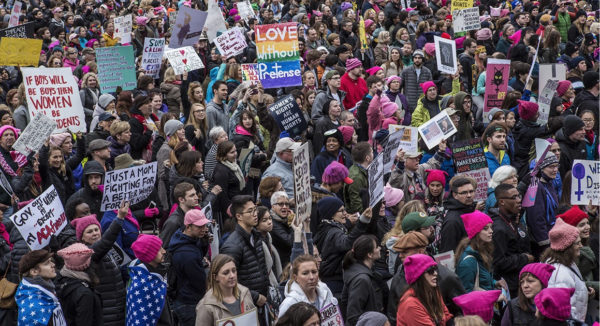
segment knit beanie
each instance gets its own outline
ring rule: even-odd
[[[489,291],[473,291],[453,298],[454,303],[462,309],[463,315],[475,315],[481,317],[485,323],[489,323],[492,320],[494,304],[498,299],[502,292],[501,290],[491,290]]]
[[[523,267],[519,274],[519,280],[524,273],[531,273],[540,281],[545,289],[548,285],[549,278],[551,277],[552,273],[555,269],[555,267],[549,264],[543,263],[530,263]]]
[[[86,269],[90,266],[91,257],[94,251],[82,243],[75,243],[63,249],[58,251],[57,254],[64,259],[66,267],[71,270],[76,271],[82,271]]]
[[[107,93],[100,95],[98,102],[99,106],[103,109],[107,109],[105,108],[113,101],[115,101],[115,99],[113,95]]]
[[[183,123],[180,121],[176,119],[172,119],[172,120],[167,121],[164,126],[164,130],[166,137],[170,137],[176,133],[179,129],[183,128]]]
[[[15,135],[15,138],[18,138],[19,132],[19,130],[12,126],[8,125],[3,125],[5,126],[0,127],[0,136],[1,138],[4,133],[4,132],[8,130],[12,130]]]
[[[424,94],[426,94],[429,88],[434,87],[437,89],[437,88],[434,82],[432,81],[427,81],[421,84],[420,85]]]
[[[582,56],[578,56],[574,58],[573,58],[568,62],[568,66],[569,70],[572,70],[576,68],[581,61],[585,61],[585,58]]]
[[[97,219],[96,214],[86,216],[82,217],[72,220],[70,224],[74,227],[75,227],[76,233],[76,237],[78,241],[82,241],[81,240],[83,233],[88,226],[93,225],[97,225],[99,229],[101,226]]]
[[[539,107],[537,103],[530,102],[528,101],[518,100],[518,112],[521,119],[523,119],[531,121],[535,119],[538,111]]]
[[[575,227],[564,222],[561,218],[557,218],[555,223],[552,229],[548,232],[550,243],[551,249],[559,251],[564,251],[574,243],[579,236],[579,230]]]
[[[540,164],[539,168],[542,169],[543,169],[553,164],[558,164],[559,162],[559,161],[555,154],[551,152],[547,152],[547,153],[544,159]]]
[[[571,85],[571,82],[568,80],[561,80],[563,81],[559,81],[556,91],[557,95],[560,97],[562,97],[564,95]]]
[[[492,35],[492,33],[491,29],[487,28],[483,28],[476,32],[476,39],[479,41],[483,41],[491,39]]]
[[[346,145],[350,143],[355,132],[354,128],[351,126],[341,126],[337,128],[342,134],[343,140],[343,144]]]
[[[474,212],[466,214],[461,215],[464,225],[466,231],[469,239],[473,238],[487,225],[493,222],[491,218],[487,215],[479,210],[475,210]]]
[[[426,43],[424,46],[424,50],[429,56],[433,56],[435,53],[435,43]]]
[[[583,219],[587,219],[589,217],[588,216],[584,211],[580,209],[578,205],[573,205],[571,208],[562,214],[557,215],[556,217],[561,219],[568,224],[576,227]]]
[[[361,67],[362,65],[361,61],[355,58],[351,58],[346,60],[346,70],[349,71],[356,68]]]
[[[599,83],[600,75],[598,72],[593,71],[589,71],[585,73],[584,72],[583,78],[584,88],[586,89],[590,89],[594,87],[595,85]]]
[[[571,309],[570,298],[576,290],[573,288],[547,288],[542,290],[535,296],[534,301],[537,308],[544,317],[554,320],[565,321],[571,317]]]
[[[415,283],[428,268],[432,266],[436,266],[438,264],[430,256],[422,254],[416,254],[408,257],[404,260],[405,279],[409,285]]]
[[[51,145],[58,147],[60,147],[68,137],[71,137],[70,133],[57,133],[59,134],[54,134],[50,136],[50,140],[49,141]]]
[[[137,16],[135,20],[136,20],[136,25],[141,26],[146,26],[147,23],[149,19],[147,17],[143,16]]]
[[[350,184],[354,181],[348,177],[349,173],[348,169],[342,164],[336,161],[332,161],[325,169],[322,176],[322,182],[331,185],[336,184],[340,182],[344,182],[346,184]]]
[[[391,102],[387,96],[382,96],[380,99],[380,103],[382,108],[382,112],[385,118],[389,118],[393,116],[398,109],[398,105],[394,102]]]
[[[383,70],[383,68],[379,66],[375,66],[371,68],[365,70],[365,72],[369,74],[369,76],[372,76],[376,74],[379,70]]]
[[[563,132],[566,137],[568,137],[585,126],[583,120],[579,117],[575,115],[569,115],[564,119],[563,124]]]
[[[448,175],[445,171],[439,170],[429,169],[425,171],[428,173],[426,181],[426,185],[429,186],[433,181],[437,181],[441,183],[444,188],[446,184],[446,176],[449,176]]]
[[[404,195],[404,193],[402,189],[395,188],[393,187],[388,183],[384,188],[384,198],[386,206],[387,207],[391,207],[395,206],[403,199]]]
[[[358,318],[356,325],[357,326],[385,326],[388,321],[387,316],[379,312],[373,311],[369,311],[364,313]]]
[[[324,219],[331,220],[336,213],[344,204],[341,200],[336,197],[325,197],[317,202],[317,210],[322,220]]]
[[[133,251],[136,258],[145,263],[149,263],[155,259],[162,246],[162,242],[160,238],[154,235],[140,234],[131,246],[132,251]]]

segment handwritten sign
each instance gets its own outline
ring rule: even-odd
[[[209,42],[213,42],[216,37],[218,31],[225,31],[227,28],[223,17],[223,13],[220,8],[217,0],[208,0],[208,16],[206,20],[206,25],[205,23],[207,35]]]
[[[538,124],[543,125],[547,124],[551,107],[551,103],[555,93],[558,86],[558,80],[548,80],[544,88],[540,94],[538,101],[539,109],[539,114],[537,122]]]
[[[401,139],[400,147],[406,152],[418,152],[418,127],[413,127],[391,124],[388,127],[388,129],[390,134],[400,130],[403,131],[403,136]]]
[[[223,318],[224,319],[217,320],[217,326],[230,326],[253,325],[258,325],[258,316],[256,308],[254,308],[242,314],[236,316]]]
[[[484,200],[487,198],[487,184],[490,179],[490,175],[480,138],[475,138],[467,140],[454,142],[452,150],[454,150],[452,155],[457,174],[465,175],[474,178],[477,182],[477,187],[475,195],[475,201]]]
[[[430,149],[438,145],[441,141],[446,139],[453,135],[457,130],[447,113],[448,112],[443,111],[427,122],[419,127],[418,126],[418,131],[425,143],[428,147]]]
[[[27,156],[32,152],[38,152],[44,143],[56,128],[57,126],[56,121],[43,114],[37,114],[26,127],[22,133],[13,145],[14,149]]]
[[[561,63],[555,63],[551,64],[539,64],[539,90],[544,90],[546,83],[550,80],[560,81],[566,79],[566,74],[567,68],[565,64]]]
[[[83,108],[79,94],[78,87],[70,68],[21,68],[25,88],[29,114],[33,121],[37,115],[42,114],[54,120],[56,124],[56,132],[63,132],[69,130],[86,132],[86,126]]]
[[[216,46],[218,49],[220,54],[228,58],[239,54],[243,52],[243,49],[247,47],[247,44],[245,40],[243,35],[238,28],[233,28],[228,30],[222,34],[216,37],[214,41]]]
[[[587,205],[591,203],[596,206],[600,205],[600,161],[584,160],[574,160],[571,172],[572,172],[571,193],[571,205]]]
[[[288,95],[276,101],[276,102],[268,108],[271,115],[277,122],[281,130],[287,130],[291,137],[299,136],[307,129],[308,125],[300,108],[292,95]]]
[[[368,188],[370,196],[369,206],[373,207],[383,198],[384,194],[384,178],[383,180],[384,172],[383,155],[378,155],[374,160],[368,167],[367,171],[368,175]]]
[[[166,57],[173,68],[176,75],[182,74],[186,72],[204,68],[204,66],[201,60],[198,55],[195,51],[190,45],[185,47],[176,49],[171,49],[164,52],[164,56]]]
[[[299,221],[304,221],[310,217],[312,206],[311,186],[310,179],[310,159],[308,142],[306,142],[293,152],[294,189],[296,206],[296,214]]]
[[[489,123],[489,116],[488,112],[493,108],[500,108],[507,92],[510,68],[510,60],[488,58],[486,72],[486,85],[484,97],[484,109],[483,114],[484,122]]]
[[[62,205],[59,196],[53,184],[50,187],[34,200],[10,217],[11,220],[31,250],[36,250],[44,248],[49,244],[52,235],[57,234],[62,231],[68,222]]]
[[[242,80],[245,81],[250,81],[254,84],[256,84],[260,83],[260,82],[257,69],[257,65],[256,63],[253,63],[249,64],[243,64],[241,65],[242,73]]]
[[[12,27],[17,26],[19,22],[19,18],[21,14],[22,3],[19,1],[15,1],[15,3],[12,9],[8,25],[8,27]]]
[[[321,326],[344,326],[344,324],[341,312],[337,305],[330,304],[320,310],[321,318]]]
[[[38,67],[42,45],[42,39],[30,39],[18,38],[4,37],[0,39],[0,66],[29,66]]]
[[[182,47],[191,46],[197,43],[202,33],[203,28],[207,19],[208,13],[203,11],[193,9],[186,6],[180,6],[173,29],[169,45],[173,49]]]
[[[468,9],[469,8],[473,7],[473,0],[453,0],[451,3],[451,11],[452,15],[456,14],[454,12],[458,10]]]
[[[162,63],[163,53],[165,45],[165,38],[145,38],[142,59],[141,67],[144,69],[146,74],[156,79],[160,78],[160,70]]]
[[[98,78],[100,83],[101,93],[115,92],[119,86],[124,90],[131,90],[137,87],[133,50],[132,46],[114,46],[95,49],[98,66]]]
[[[459,10],[453,11],[453,25],[455,32],[464,32],[472,30],[477,30],[481,28],[479,11],[479,7],[470,7],[470,8]]]
[[[118,17],[114,19],[115,36],[120,38],[120,44],[126,44],[131,43],[132,23],[132,14]]]
[[[245,0],[246,1],[241,1],[237,3],[237,7],[240,17],[247,23],[249,19],[253,18],[257,18],[256,17],[255,13],[249,1]]]
[[[13,27],[0,30],[0,37],[25,38],[33,39],[35,36],[35,30],[34,32],[35,24],[33,21],[28,23],[24,24]]]
[[[257,68],[260,80],[264,88],[276,88],[302,85],[301,71],[299,62],[300,54],[298,44],[298,31],[296,23],[284,23],[282,24],[256,25],[255,30],[258,64]]]
[[[454,40],[449,40],[434,35],[434,37],[437,65],[438,70],[444,73],[451,74],[455,74],[457,70],[456,44]]]
[[[404,136],[404,130],[402,129],[389,134],[388,139],[382,154],[383,158],[384,171],[391,171],[395,158],[396,154],[401,147],[402,139]]]
[[[302,85],[301,69],[299,60],[295,61],[270,62],[262,63],[257,64],[259,78],[264,89],[273,88],[277,88],[294,86],[298,86]]]
[[[125,169],[109,171],[105,174],[104,189],[101,206],[101,211],[107,211],[119,209],[121,202],[127,200],[131,204],[135,204],[147,198],[153,190],[156,182],[157,168],[157,162],[150,163]]]

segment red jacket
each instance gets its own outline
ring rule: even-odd
[[[346,92],[346,95],[343,101],[343,105],[345,110],[349,110],[353,108],[368,92],[366,81],[360,77],[356,80],[352,80],[346,72],[341,78],[341,84],[340,89]]]
[[[436,326],[423,304],[415,296],[412,288],[405,292],[399,302],[396,319],[397,319],[397,326]],[[444,304],[444,319],[442,325],[445,325],[453,316],[449,312],[446,306]]]

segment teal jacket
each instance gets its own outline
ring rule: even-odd
[[[467,293],[473,291],[477,274],[477,270],[479,269],[479,287],[486,291],[495,289],[496,282],[493,278],[492,273],[485,268],[481,257],[478,252],[474,250],[471,246],[468,246],[462,254],[457,267],[456,268],[456,272],[462,283]]]

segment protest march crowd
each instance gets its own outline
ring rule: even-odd
[[[599,0],[286,0],[177,0],[8,0],[0,3],[0,269],[0,325],[181,325],[291,325],[295,326],[342,325],[598,325],[600,168],[599,151]]]

